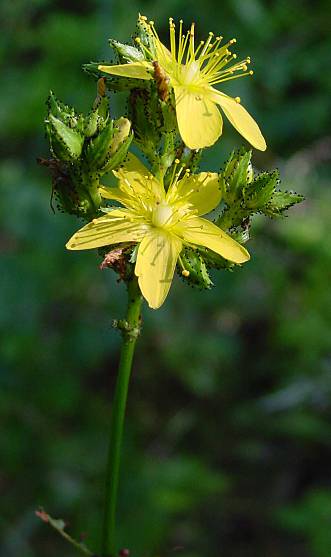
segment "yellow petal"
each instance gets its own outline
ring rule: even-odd
[[[204,246],[217,253],[226,259],[235,263],[243,263],[251,259],[246,249],[214,224],[208,220],[197,217],[191,217],[176,225],[174,232],[180,235],[183,239],[183,240],[193,244]]]
[[[173,202],[184,200],[193,205],[197,212],[197,215],[203,215],[213,210],[219,203],[222,196],[219,183],[219,177],[217,173],[206,172],[202,172],[198,174],[189,176],[188,178],[185,177],[168,189],[167,200]]]
[[[150,175],[151,173],[146,167],[140,160],[139,158],[132,153],[128,153],[124,161],[120,166],[118,170],[112,172],[116,175],[121,172],[135,172],[142,175]]]
[[[116,187],[111,187],[101,186],[98,191],[102,197],[106,199],[119,201],[121,203],[125,205],[127,200],[127,198],[120,188]]]
[[[153,79],[153,75],[149,72],[153,72],[153,66],[145,62],[135,62],[131,63],[109,66],[105,65],[99,65],[98,68],[99,70],[109,74],[124,77],[131,78],[148,80]]]
[[[215,90],[212,94],[211,98],[218,103],[231,123],[244,138],[254,147],[262,151],[266,150],[266,143],[258,125],[242,105],[232,98]]]
[[[139,242],[149,229],[148,225],[143,223],[139,220],[135,220],[133,214],[124,209],[115,209],[105,215],[92,221],[73,235],[66,245],[67,249],[72,250],[82,250],[96,248],[112,244],[131,241],[134,242]]]
[[[156,309],[160,307],[164,301],[167,295],[171,285],[178,256],[182,248],[182,242],[174,236],[164,231],[157,229],[153,229],[145,236],[139,246],[135,269],[135,273],[138,278],[139,285],[142,293],[151,308]]]
[[[200,93],[189,92],[187,88],[180,86],[174,86],[176,109],[179,132],[185,144],[191,149],[197,149],[213,145],[220,136],[222,132],[222,117],[216,105],[207,96]]]
[[[133,198],[137,203],[141,199],[143,200],[145,196],[152,195],[154,199],[159,201],[164,200],[165,196],[164,187],[141,162],[136,156],[131,153],[130,152],[127,158],[118,170],[112,172],[120,181],[119,187],[127,196]]]

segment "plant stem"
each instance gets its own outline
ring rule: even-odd
[[[112,409],[110,439],[108,459],[106,474],[104,519],[103,526],[103,534],[102,557],[116,557],[116,512],[122,442],[125,412],[128,388],[131,371],[133,357],[136,341],[139,334],[142,298],[136,278],[133,278],[128,284],[128,305],[126,319],[117,322],[113,325],[121,330],[123,338],[117,379]]]

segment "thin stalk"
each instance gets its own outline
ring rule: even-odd
[[[116,540],[116,514],[121,452],[127,395],[132,363],[136,341],[139,334],[142,298],[136,277],[128,283],[128,305],[126,319],[114,323],[114,325],[121,330],[123,338],[119,365],[112,410],[111,421],[110,439],[107,468],[106,470],[105,501],[103,529],[102,554],[103,557],[115,557],[117,553]]]

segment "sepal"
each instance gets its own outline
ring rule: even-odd
[[[293,192],[285,191],[275,191],[272,196],[269,203],[264,209],[263,213],[270,217],[275,217],[280,216],[287,210],[294,205],[304,201],[304,196]]]
[[[109,42],[112,48],[115,50],[119,57],[121,63],[125,62],[138,62],[144,60],[144,55],[141,50],[133,46],[121,43],[113,39],[109,39]]]
[[[184,269],[178,266],[178,273],[185,277],[185,281],[192,285],[197,286],[202,289],[210,289],[213,285],[213,283],[209,276],[207,268],[204,260],[197,250],[194,250],[190,248],[187,248],[182,251],[181,256],[181,261],[184,267]]]
[[[46,123],[46,129],[50,142],[52,154],[58,159],[68,161],[78,159],[81,154],[84,141],[84,136],[80,133],[63,122],[52,114],[49,114]]]

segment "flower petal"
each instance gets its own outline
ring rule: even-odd
[[[134,201],[139,202],[139,198],[142,199],[148,195],[152,195],[154,199],[159,201],[164,200],[165,196],[164,187],[139,160],[136,156],[131,153],[129,153],[128,157],[118,170],[112,172],[120,181],[119,187],[129,198],[133,196]]]
[[[123,242],[139,242],[149,229],[148,225],[135,218],[133,213],[125,209],[114,209],[105,215],[92,221],[73,235],[66,245],[67,249],[72,250],[81,250],[90,249]]]
[[[178,86],[174,86],[178,126],[180,134],[185,144],[191,149],[197,149],[213,145],[220,136],[222,132],[222,117],[215,103],[202,93],[198,93],[189,92],[186,87]]]
[[[100,186],[98,190],[100,194],[103,198],[111,200],[115,200],[125,205],[128,199],[127,197],[121,189],[117,187],[112,187]]]
[[[232,98],[218,91],[214,90],[211,97],[214,102],[217,102],[224,112],[230,122],[245,139],[254,147],[262,151],[266,150],[266,143],[258,125],[242,105]]]
[[[191,217],[176,225],[174,232],[180,235],[183,239],[183,240],[193,244],[204,246],[217,253],[226,259],[235,263],[243,263],[251,259],[246,249],[213,223],[205,219],[197,217]]]
[[[153,75],[150,73],[153,69],[152,65],[145,62],[134,62],[130,63],[123,64],[107,66],[109,65],[99,65],[98,68],[99,70],[109,74],[129,78],[149,80],[153,79]]]
[[[182,242],[174,236],[164,231],[157,229],[152,229],[143,239],[138,249],[137,260],[135,268],[135,273],[138,278],[138,282],[142,293],[151,308],[156,309],[160,307],[164,301],[167,295],[171,285],[178,256],[182,248]]]
[[[222,195],[219,183],[219,177],[217,173],[205,172],[201,172],[201,173],[182,178],[177,184],[175,183],[168,190],[167,200],[172,202],[181,201],[185,200],[185,202],[191,203],[196,210],[198,215],[203,215],[210,212],[219,204]]]

